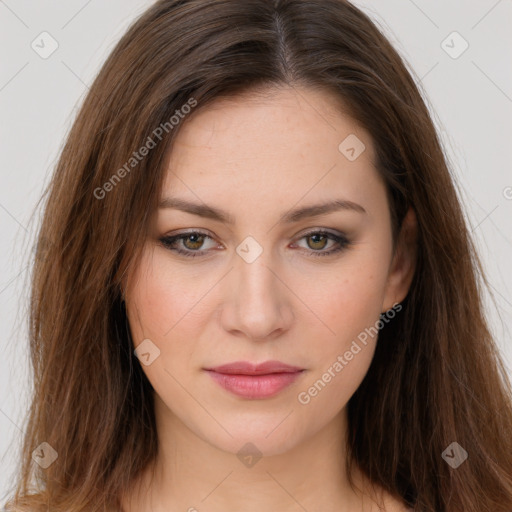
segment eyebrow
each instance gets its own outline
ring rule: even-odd
[[[281,215],[279,222],[287,224],[300,221],[301,219],[319,216],[342,210],[353,211],[363,214],[367,214],[367,211],[360,205],[349,200],[337,199],[325,203],[302,207],[288,211]],[[188,213],[218,221],[227,224],[235,224],[234,218],[226,211],[203,204],[190,202],[183,199],[167,197],[161,200],[159,204],[159,209],[164,209],[168,208],[177,209]]]

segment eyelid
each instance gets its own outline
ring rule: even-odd
[[[341,252],[353,244],[344,233],[332,230],[328,228],[313,227],[306,230],[295,236],[293,244],[307,237],[315,234],[319,234],[324,236],[328,235],[329,240],[335,242],[335,247],[325,251],[317,251],[310,249],[300,248],[303,252],[307,252],[309,256],[315,257],[320,256],[329,256]],[[171,251],[186,257],[196,257],[207,258],[213,249],[206,249],[192,250],[171,248],[169,247],[187,236],[187,235],[194,234],[216,241],[216,238],[207,230],[200,228],[190,228],[186,230],[165,235],[159,239],[160,244]],[[219,241],[218,245],[222,245]]]
[[[159,241],[165,240],[174,239],[179,241],[180,239],[184,238],[188,235],[196,234],[212,240],[218,245],[225,247],[219,242],[217,242],[216,237],[211,234],[208,230],[190,228],[184,231],[172,232],[168,234],[161,237]],[[190,250],[185,252],[195,253],[208,252],[209,250],[202,249],[195,251]]]
[[[316,227],[314,228],[309,228],[305,231],[300,233],[295,237],[297,238],[301,238],[308,235],[318,233],[325,233],[341,237],[345,237],[345,233],[337,231],[328,228]]]
[[[335,242],[335,248],[332,248],[326,251],[317,251],[305,249],[304,250],[314,256],[327,256],[336,254],[346,249],[352,245],[352,241],[342,232],[334,231],[327,228],[312,228],[298,235],[295,240],[299,241],[310,236],[317,234],[324,236],[329,235],[328,240]]]
[[[188,228],[183,231],[178,229],[176,232],[171,232],[162,236],[161,238],[169,238],[189,234],[196,234],[205,235],[215,240],[216,238],[209,230],[201,228]],[[316,227],[308,228],[304,231],[299,233],[300,234],[295,235],[294,239],[301,238],[308,235],[317,233],[321,232],[326,233],[343,238],[347,238],[347,235],[343,232],[335,230],[328,228]]]

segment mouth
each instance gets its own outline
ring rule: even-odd
[[[205,369],[216,383],[226,390],[237,396],[248,399],[261,399],[270,398],[276,395],[298,379],[305,369],[290,365],[277,361],[269,361],[259,364],[255,364],[242,361]]]

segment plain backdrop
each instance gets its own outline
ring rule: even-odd
[[[26,326],[28,260],[37,225],[28,221],[54,166],[77,109],[104,60],[132,21],[152,3],[146,0],[81,0],[53,1],[31,0],[0,0],[0,118],[1,122],[0,251],[0,470],[0,504],[12,481],[29,401],[30,380]],[[356,4],[376,21],[408,63],[428,102],[437,126],[442,136],[453,174],[459,184],[469,224],[479,249],[496,301],[485,295],[489,319],[509,372],[512,377],[512,347],[511,338],[512,312],[512,190],[512,2],[508,0],[356,0]],[[47,58],[41,58],[42,44],[33,48],[43,36],[45,52],[58,43],[58,48]]]

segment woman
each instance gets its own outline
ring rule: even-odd
[[[31,348],[35,385],[18,485],[7,510],[34,511],[251,511],[269,510],[483,512],[512,511],[512,390],[484,316],[480,285],[485,281],[435,129],[417,87],[397,53],[365,15],[343,0],[234,1],[160,0],[136,21],[113,51],[95,81],[74,124],[49,187],[32,282]]]

